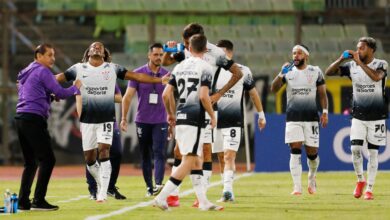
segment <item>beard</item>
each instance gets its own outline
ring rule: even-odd
[[[299,60],[294,60],[294,64],[296,67],[300,67],[304,65],[305,64],[305,60],[303,59]]]

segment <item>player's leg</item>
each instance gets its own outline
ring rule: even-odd
[[[107,192],[112,170],[110,159],[110,147],[112,143],[114,126],[113,128],[113,122],[108,122],[104,123],[99,123],[96,131],[98,147],[100,166],[100,183],[101,185],[100,190],[97,196],[97,202],[104,202],[107,198]]]
[[[118,187],[116,187],[116,183],[119,175],[122,156],[122,147],[120,137],[120,133],[119,129],[115,128],[114,131],[112,144],[110,148],[110,160],[112,168],[112,169],[108,190],[108,195],[113,196],[115,199],[122,200],[127,198],[118,191]]]
[[[205,189],[206,194],[207,193],[208,187],[210,184],[212,173],[212,144],[210,143],[205,143],[203,146],[203,167],[202,165],[203,173],[203,185]]]
[[[367,138],[368,142],[368,152],[369,154],[367,168],[367,188],[363,199],[369,200],[373,200],[373,188],[375,181],[378,169],[378,155],[379,147],[386,144],[386,129],[385,120],[380,120],[378,121],[366,122],[368,129],[368,134]]]
[[[167,202],[170,207],[176,207],[180,205],[179,198],[180,184],[167,198]],[[176,143],[174,149],[174,162],[172,168],[171,175],[173,174],[180,165],[182,160],[182,156],[180,153],[180,151],[177,142]]]
[[[90,194],[90,200],[96,200],[97,190],[98,192],[97,188],[97,184],[94,178],[88,170],[87,166],[85,169],[86,173],[86,182],[88,185],[88,190]]]
[[[319,137],[319,126],[318,122],[305,122],[305,127],[304,131],[305,139],[304,143],[307,157],[307,164],[309,169],[308,176],[308,190],[309,194],[314,194],[316,191],[316,174],[319,166],[320,160],[319,155],[318,157]]]
[[[357,176],[357,181],[355,189],[353,194],[355,198],[360,198],[363,192],[364,186],[365,188],[366,183],[363,172],[363,158],[362,149],[365,138],[366,140],[367,132],[365,127],[364,122],[354,118],[352,119],[351,130],[350,138],[351,140],[351,145],[352,161],[356,176]]]
[[[152,134],[153,140],[153,148],[154,168],[155,186],[154,191],[154,195],[159,195],[157,194],[161,191],[163,184],[162,186],[165,170],[165,164],[166,158],[165,154],[166,150],[167,136],[168,135],[167,130],[167,126],[169,126],[165,123],[161,123],[163,124],[156,124],[153,128]]]
[[[95,124],[90,124],[80,123],[80,128],[82,136],[82,144],[85,162],[86,162],[86,167],[88,171],[94,179],[96,183],[96,193],[99,193],[100,187],[100,165],[98,161],[97,160],[97,147],[96,132],[95,132],[97,125]]]
[[[213,154],[217,154],[217,156],[220,168],[220,173],[222,182],[223,184],[223,176],[225,163],[224,160],[224,153],[223,142],[223,138],[222,129],[218,128],[216,130],[215,141],[213,145],[212,146],[212,152]]]
[[[153,195],[153,183],[152,174],[153,176],[152,169],[152,162],[151,158],[152,154],[152,146],[153,142],[152,135],[152,126],[154,125],[141,123],[136,123],[137,127],[137,134],[139,142],[140,147],[141,159],[141,166],[145,183],[147,188],[146,196],[149,197]]]
[[[290,148],[290,161],[289,163],[290,171],[293,181],[294,186],[293,190],[292,195],[302,195],[302,187],[301,178],[302,174],[301,153],[301,147],[304,140],[303,124],[300,122],[287,122],[286,125],[285,143],[289,144]]]

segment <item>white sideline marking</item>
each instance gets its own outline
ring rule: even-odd
[[[123,214],[123,213],[131,211],[135,209],[145,207],[150,206],[153,204],[153,200],[152,200],[145,202],[141,202],[135,205],[126,207],[123,208],[106,214],[91,216],[90,216],[84,219],[86,220],[99,220],[117,215]],[[193,189],[189,189],[179,194],[180,197],[183,197],[188,195],[194,193],[194,191]],[[253,173],[245,173],[235,177],[234,180],[235,181],[244,177],[247,177],[253,175]],[[223,182],[221,181],[217,181],[211,183],[208,188],[209,188],[220,185]]]
[[[77,196],[76,198],[74,198],[67,200],[62,200],[55,202],[58,203],[67,203],[80,200],[86,198],[90,197],[87,195],[81,195]]]

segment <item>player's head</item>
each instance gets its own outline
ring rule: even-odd
[[[370,37],[363,37],[359,39],[357,46],[357,52],[359,53],[359,57],[361,61],[365,62],[366,61],[368,57],[372,57],[376,50],[376,41],[374,38]]]
[[[230,40],[222,39],[223,40],[219,40],[216,45],[224,50],[228,58],[232,59],[233,55],[233,52],[234,46],[232,42]]]
[[[208,49],[206,47],[207,43],[207,39],[205,35],[201,34],[196,34],[192,36],[189,41],[189,49],[191,53],[194,53],[198,54],[203,53]]]
[[[111,62],[112,59],[110,51],[106,48],[104,48],[104,58],[103,58],[105,62]],[[87,48],[84,53],[81,62],[88,62],[89,56],[90,58],[89,54],[90,48]]]
[[[300,67],[306,64],[309,56],[309,51],[308,47],[302,44],[297,44],[299,45],[295,45],[292,50],[292,56],[294,63],[294,64],[296,67]]]
[[[200,24],[196,23],[190,23],[185,27],[183,31],[182,36],[184,43],[184,45],[188,50],[189,46],[189,40],[193,35],[198,34],[204,35],[204,30],[202,26]]]
[[[162,59],[163,53],[163,45],[160,43],[154,43],[149,46],[148,57],[150,64],[152,64],[156,66],[161,66]]]
[[[34,57],[36,61],[45,66],[51,68],[53,67],[55,60],[55,52],[53,47],[49,44],[43,43],[45,44],[38,45],[35,50],[34,53]]]
[[[104,50],[105,52],[103,43],[99,42],[93,42],[89,47],[89,49],[88,56],[96,59],[97,58],[101,58],[103,59],[105,55]]]

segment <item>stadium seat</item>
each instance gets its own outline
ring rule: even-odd
[[[340,50],[339,55],[341,55],[341,52],[348,49],[353,50],[355,50],[357,45],[358,39],[358,38],[354,39],[345,39],[339,40]]]
[[[295,25],[279,25],[280,32],[281,34],[281,38],[284,39],[295,39]]]
[[[202,25],[205,25],[210,24],[210,18],[209,16],[201,15],[189,15],[188,18],[188,22],[190,23],[194,23],[194,22],[198,23]]]
[[[376,39],[376,45],[377,47],[376,52],[379,53],[384,53],[385,52],[383,46],[382,41],[380,39]],[[388,62],[390,62],[389,60]]]
[[[162,10],[164,11],[166,10],[179,11],[183,11],[187,10],[186,7],[186,6],[183,0],[163,0],[163,6]]]
[[[242,15],[236,15],[231,17],[231,24],[234,25],[250,25],[254,24],[254,16]]]
[[[61,11],[65,9],[66,1],[66,0],[51,1],[49,0],[38,0],[37,3],[37,10],[38,12],[47,11]],[[42,14],[40,13],[38,13],[35,20],[36,20],[37,23],[40,23],[42,20]],[[64,16],[60,14],[57,17],[57,21],[60,23],[64,21]]]
[[[166,21],[168,25],[183,25],[183,26],[187,24],[188,24],[188,17],[184,15],[169,15],[168,17],[167,15],[167,19]]]
[[[148,27],[145,25],[127,25],[126,28],[126,41],[130,42],[135,41],[140,41],[147,40],[148,38]]]
[[[146,54],[148,50],[149,42],[144,40],[140,41],[129,41],[131,42],[126,41],[125,46],[125,52],[130,54],[134,54],[141,53]]]
[[[229,0],[230,10],[235,11],[247,11],[251,10],[250,5],[250,1],[248,0]],[[234,17],[236,17],[235,15]]]
[[[199,11],[208,11],[209,9],[208,0],[199,0],[195,1],[191,0],[183,0],[185,5],[186,10]]]
[[[313,38],[313,39],[302,41],[301,43],[309,48],[310,53],[314,53],[318,52],[317,43],[318,40]]]
[[[275,74],[279,73],[284,63],[289,62],[292,60],[291,53],[291,51],[290,51],[286,53],[280,53],[268,54],[267,53],[266,58],[268,61],[268,68],[267,68],[271,74]]]
[[[241,39],[256,38],[260,37],[261,36],[260,31],[258,27],[259,26],[251,25],[234,25],[234,29],[235,28],[239,38]]]
[[[273,42],[274,48],[276,53],[289,54],[290,54],[292,49],[294,45],[294,41],[292,37],[291,39],[282,39],[274,40]]]
[[[366,26],[361,24],[346,24],[344,27],[347,39],[348,38],[355,38],[357,39],[363,36],[368,36],[368,34]]]
[[[173,35],[172,30],[170,25],[160,25],[156,26],[156,37],[155,41],[162,42],[166,42],[173,39]]]
[[[137,11],[144,10],[144,6],[143,5],[142,0],[119,0],[120,5],[119,10],[132,10]]]
[[[95,24],[96,22],[95,30],[93,36],[96,38],[100,36],[100,32],[102,31],[115,32],[115,37],[120,37],[123,26],[122,24],[123,22],[123,16],[119,15],[97,15],[95,18]],[[112,0],[108,1],[106,0],[97,0],[96,9],[98,11],[106,11],[119,10],[120,6],[120,2]]]
[[[295,10],[299,11],[303,11],[304,9],[305,0],[293,0],[293,6]]]
[[[249,66],[248,67],[251,69],[253,76],[255,76],[264,75],[268,68],[269,68],[269,64],[267,59],[265,55],[263,54],[256,53],[252,53],[250,54],[246,54],[246,59],[247,63],[243,65]]]
[[[323,39],[324,37],[322,26],[318,25],[303,25],[302,28],[302,40],[304,41],[314,39]]]
[[[332,25],[323,25],[323,29],[324,37],[327,38],[343,39],[345,38],[344,27],[342,25],[334,24]]]
[[[321,11],[325,10],[325,1],[323,0],[304,0],[304,10],[307,11]]]
[[[339,48],[338,40],[330,39],[322,39],[317,42],[317,44],[318,52],[321,53],[325,52],[326,53],[336,53],[341,51],[340,46]]]
[[[125,53],[113,53],[111,54],[112,60],[112,62],[120,65],[130,69],[134,68],[131,62],[131,56],[129,54]]]
[[[257,11],[272,11],[272,5],[271,0],[250,0],[250,9]]]
[[[215,25],[228,25],[232,22],[230,22],[230,18],[229,16],[221,15],[213,15],[209,18],[210,20],[209,21],[210,23],[208,24]]]
[[[294,11],[293,3],[292,0],[272,0],[271,3],[272,3],[272,7],[274,11]]]
[[[148,11],[161,11],[164,7],[163,1],[149,0],[142,0],[143,10]]]
[[[232,40],[237,39],[238,36],[236,30],[233,26],[229,25],[218,25],[214,26],[214,29],[218,38],[221,39],[227,39]]]
[[[277,38],[277,39],[281,38],[281,34],[280,31],[279,26],[273,25],[259,25],[258,27],[260,32],[261,38],[266,39],[273,39]]]
[[[208,0],[208,10],[213,11],[225,11],[229,10],[229,4],[228,0]]]
[[[274,53],[274,51],[272,41],[271,39],[265,39],[261,38],[263,39],[254,39],[251,41],[253,50],[255,54],[256,53],[263,54]]]
[[[234,47],[234,51],[240,53],[251,53],[253,52],[253,48],[251,42],[249,40],[237,39],[235,40],[231,40],[233,43]]]

